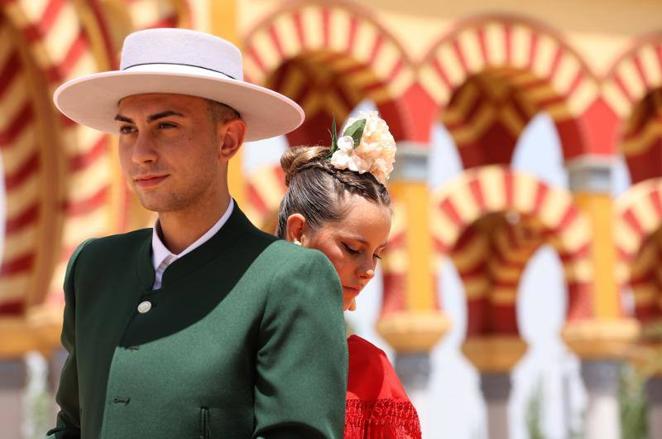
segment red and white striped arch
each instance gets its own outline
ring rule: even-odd
[[[95,71],[97,67],[92,51],[90,39],[79,20],[79,12],[72,0],[8,0],[1,5],[4,15],[22,38],[19,44],[26,48],[29,56],[36,67],[36,76],[30,84],[32,104],[26,100],[27,95],[6,94],[2,98],[2,104],[12,119],[11,134],[4,149],[10,150],[15,159],[5,161],[5,168],[21,166],[21,175],[7,188],[8,210],[14,214],[24,213],[18,222],[15,217],[8,228],[0,287],[0,301],[21,299],[28,306],[43,302],[48,286],[34,284],[38,269],[35,264],[17,263],[17,256],[23,261],[37,260],[44,257],[43,242],[48,242],[60,261],[53,277],[53,289],[59,291],[64,263],[71,249],[86,237],[108,232],[112,221],[108,198],[111,181],[109,157],[106,138],[98,132],[76,126],[56,113],[50,106],[44,107],[49,114],[40,113],[42,120],[40,126],[52,127],[57,131],[47,134],[35,132],[37,112],[17,113],[15,107],[19,106],[36,108],[35,96],[40,95],[47,104],[55,87],[65,80]],[[44,199],[30,194],[30,188],[42,184],[41,189],[55,183],[46,179],[55,175],[63,175],[61,199]],[[58,169],[58,162],[54,160],[31,163],[27,160],[38,150],[50,150],[62,160],[64,171]],[[29,76],[22,74],[13,76],[6,87],[11,90],[19,90],[13,81],[24,81]],[[7,59],[2,67],[5,71],[21,67],[14,61]],[[17,285],[30,285],[29,289],[15,289]],[[48,273],[53,272],[51,266],[39,270]],[[24,277],[30,278],[29,283],[19,281]],[[24,214],[35,211],[40,213],[32,215]],[[64,222],[61,230],[56,224]],[[48,236],[43,235],[44,230],[49,230]],[[34,141],[27,141],[31,136],[35,136]]]
[[[414,75],[411,64],[397,40],[379,24],[363,9],[349,4],[315,1],[290,4],[267,18],[245,37],[244,63],[246,77],[252,82],[265,84],[272,73],[281,65],[291,59],[317,52],[327,52],[344,55],[333,64],[338,72],[349,79],[362,91],[377,104],[398,98],[413,83]]]
[[[618,278],[621,285],[630,285],[634,296],[636,316],[643,321],[662,317],[662,178],[648,180],[635,185],[617,199],[615,207],[616,221],[615,237],[618,256]]]
[[[558,34],[531,20],[507,16],[488,16],[472,18],[457,24],[452,31],[433,46],[422,65],[420,75],[422,85],[442,108],[447,105],[454,91],[470,77],[488,70],[507,69],[523,72],[512,79],[527,90],[534,101],[539,103],[557,119],[577,118],[591,104],[597,95],[598,88],[594,77],[579,55],[566,44]]]
[[[650,92],[657,88],[662,87],[662,36],[657,36],[636,43],[633,47],[617,60],[604,79],[602,87],[602,94],[609,105],[621,118],[628,118],[636,105]]]
[[[460,275],[469,275],[470,282],[465,285],[469,307],[469,327],[482,325],[470,320],[476,318],[472,310],[481,309],[486,301],[494,308],[502,308],[503,314],[514,316],[515,296],[517,289],[508,273],[493,274],[516,261],[515,277],[519,276],[525,264],[522,259],[530,257],[539,243],[548,242],[557,250],[564,264],[565,276],[569,291],[568,319],[577,319],[589,316],[591,312],[590,286],[592,273],[590,258],[591,237],[589,223],[582,212],[574,205],[572,197],[568,192],[550,187],[531,176],[517,172],[503,166],[485,166],[466,171],[459,178],[443,187],[432,196],[432,232],[438,257],[452,257],[458,268]],[[521,216],[523,229],[519,231],[507,231],[508,227],[488,238],[473,228],[477,221],[493,213]],[[512,233],[534,233],[534,243],[525,236],[518,237]],[[494,281],[503,283],[504,288],[493,290],[489,288]],[[494,256],[491,262],[484,258],[489,248]]]
[[[188,1],[184,0],[121,0],[126,6],[128,14],[131,20],[133,29],[137,30],[142,29],[162,27],[191,27],[190,19],[191,15]]]

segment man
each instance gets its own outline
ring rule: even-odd
[[[242,81],[241,55],[236,47],[211,35],[180,29],[155,29],[133,33],[124,42],[120,71],[104,72],[71,81],[57,89],[54,99],[59,110],[78,123],[119,134],[119,156],[123,173],[144,206],[158,213],[156,227],[89,241],[79,247],[70,260],[64,284],[66,300],[62,341],[69,354],[63,370],[57,397],[61,408],[55,428],[48,433],[51,438],[334,438],[342,436],[346,382],[346,345],[341,307],[341,289],[335,272],[323,254],[299,248],[256,230],[233,202],[227,187],[227,164],[246,138],[252,140],[287,133],[302,123],[303,112],[293,101],[272,91]]]

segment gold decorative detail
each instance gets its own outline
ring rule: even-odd
[[[640,325],[635,319],[614,319],[590,320],[567,324],[560,334],[570,349],[582,359],[623,359],[628,357],[631,352],[630,346],[640,335]]]
[[[377,331],[398,353],[430,352],[451,327],[451,323],[448,317],[443,313],[436,311],[430,311],[426,312],[401,312],[389,314],[381,318],[377,325]]]
[[[464,354],[475,367],[482,372],[498,373],[505,372],[510,372],[513,368],[521,359],[528,349],[527,343],[518,336],[502,335],[485,335],[487,336],[472,337],[467,339],[463,345],[462,350]]]

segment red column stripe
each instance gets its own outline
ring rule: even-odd
[[[629,228],[636,232],[639,237],[643,237],[645,233],[641,224],[638,217],[634,213],[631,209],[627,209],[622,216]]]
[[[270,26],[267,32],[268,32],[270,39],[272,42],[281,59],[284,59],[284,53],[278,33],[276,27],[276,26],[271,25],[273,26]]]
[[[30,178],[37,174],[39,170],[40,164],[39,152],[35,150],[14,172],[5,174],[5,190],[9,193],[22,185]]]
[[[563,57],[565,54],[560,46],[557,46],[553,58],[552,63],[550,67],[549,74],[547,75],[547,79],[551,80],[556,74],[559,66]]]
[[[513,172],[507,171],[503,173],[503,180],[504,190],[506,201],[506,207],[510,207],[514,205],[514,177]]]
[[[533,214],[538,213],[540,209],[545,201],[549,190],[546,186],[541,184],[537,184],[536,192],[535,196]]]
[[[66,200],[62,206],[63,210],[69,217],[76,217],[83,216],[101,207],[106,203],[110,189],[108,185],[101,188],[91,196],[82,200],[76,201]]]
[[[475,202],[479,207],[481,212],[485,211],[486,207],[482,186],[480,180],[471,180],[469,184],[472,195]]]
[[[14,50],[8,58],[2,68],[2,70],[0,73],[0,99],[3,99],[6,91],[9,89],[13,82],[17,77],[17,75],[22,68],[20,57],[17,51]]]
[[[269,213],[269,209],[265,202],[260,195],[255,185],[253,184],[248,184],[246,188],[246,192],[248,201],[250,205],[257,210],[260,215],[265,215]]]
[[[527,70],[531,70],[538,52],[538,37],[536,33],[530,31],[530,42],[528,60],[526,68]]]
[[[303,29],[303,25],[301,15],[299,9],[292,14],[292,17],[295,27],[296,34],[302,47],[306,47],[306,36]]]
[[[457,211],[455,206],[451,199],[446,199],[439,205],[442,211],[455,225],[462,226],[463,222]]]
[[[15,216],[7,219],[5,226],[5,232],[7,236],[14,234],[37,222],[40,211],[40,207],[38,203],[34,203]]]
[[[624,95],[630,102],[634,102],[636,98],[632,96],[630,92],[625,85],[625,81],[621,78],[619,74],[615,74],[613,78],[614,82],[616,85]]]
[[[351,52],[355,42],[358,26],[358,21],[355,16],[352,16],[350,20],[349,32],[348,32],[347,36],[347,40],[346,47],[348,52]]]
[[[503,26],[505,41],[506,64],[511,66],[512,62],[512,28],[511,23],[504,23]]]
[[[103,135],[96,141],[90,150],[72,156],[69,160],[69,172],[77,172],[86,169],[102,157],[108,152],[108,145],[109,139],[107,135]]]
[[[369,57],[369,64],[373,64],[383,46],[384,42],[384,38],[382,34],[378,34],[376,38],[374,39],[373,44]]]
[[[662,219],[662,192],[658,191],[655,191],[650,193],[648,197],[650,202],[653,207],[658,219]]]
[[[25,272],[31,270],[34,264],[35,257],[35,253],[30,253],[8,260],[3,260],[2,265],[0,265],[0,276],[7,276]]]
[[[17,299],[0,303],[0,316],[19,315],[23,314],[25,311],[25,303],[23,299]]]
[[[559,222],[559,223],[556,227],[556,233],[560,232],[566,229],[576,220],[578,216],[578,212],[576,208],[571,205],[566,206],[566,210],[563,215]]]
[[[331,33],[330,25],[330,12],[329,8],[325,6],[321,8],[322,18],[323,43],[324,47],[330,47],[330,31]]]
[[[442,81],[446,86],[447,88],[451,89],[452,87],[450,80],[443,67],[440,60],[440,57],[437,57],[433,60],[432,65]]]
[[[639,77],[642,83],[645,84],[645,89],[652,89],[650,81],[645,72],[641,58],[641,52],[638,52],[633,58],[634,63]]]
[[[465,77],[466,77],[469,70],[468,67],[465,56],[460,46],[459,45],[459,41],[457,40],[453,40],[452,43],[452,48],[458,59],[465,75]]]
[[[477,30],[477,33],[480,50],[481,56],[484,63],[487,63],[489,59],[489,54],[488,56],[486,37],[485,33],[485,29],[482,27]]]
[[[2,132],[0,132],[0,150],[11,148],[13,143],[16,138],[26,127],[33,120],[34,114],[31,101],[25,101],[19,111],[12,115],[13,117],[7,128]]]

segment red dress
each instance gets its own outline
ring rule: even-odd
[[[421,439],[420,425],[417,413],[384,352],[366,340],[352,334],[348,339],[349,361],[348,388],[346,404],[345,427],[344,439]]]

